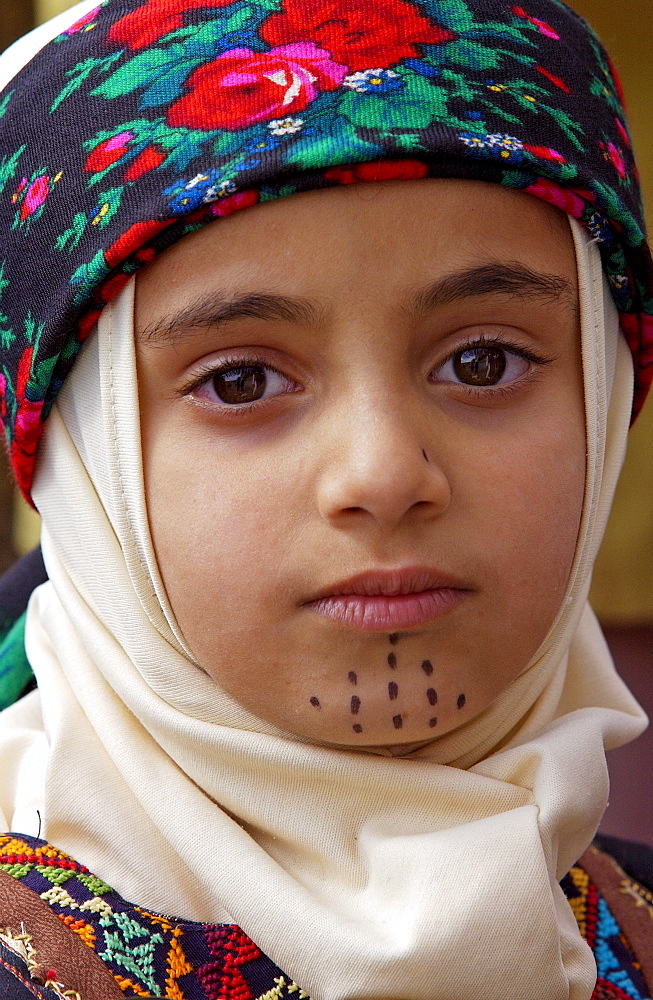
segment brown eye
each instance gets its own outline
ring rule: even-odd
[[[265,392],[267,381],[265,371],[262,367],[244,366],[217,373],[212,380],[213,388],[217,396],[223,403],[233,405],[250,403],[261,398]]]
[[[457,378],[463,383],[474,386],[491,386],[497,384],[504,375],[506,368],[506,355],[504,350],[495,346],[486,345],[468,348],[457,353],[453,358],[453,369]]]

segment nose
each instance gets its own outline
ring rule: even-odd
[[[405,399],[387,399],[380,406],[378,397],[350,401],[341,408],[336,418],[333,414],[323,430],[328,437],[328,447],[322,451],[323,462],[319,479],[318,498],[321,515],[336,526],[343,528],[366,524],[382,528],[394,528],[404,521],[423,521],[438,517],[445,512],[451,502],[451,484],[441,454],[434,440],[434,428],[428,414],[407,405]]]

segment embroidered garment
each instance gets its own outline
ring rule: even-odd
[[[579,17],[557,0],[530,0],[524,8],[508,0],[380,0],[371,5],[348,0],[316,4],[301,0],[144,0],[105,0],[66,27],[11,79],[25,59],[19,47],[5,59],[4,91],[0,95],[0,285],[1,371],[5,436],[21,489],[29,494],[40,430],[80,345],[97,320],[100,311],[138,268],[192,229],[260,201],[328,185],[426,176],[475,178],[507,185],[548,201],[582,222],[596,239],[635,361],[635,413],[653,377],[653,272],[646,240],[637,178],[617,76],[598,40]]]
[[[101,959],[116,981],[116,997],[167,997],[176,1000],[310,1000],[309,995],[278,968],[239,927],[228,924],[202,924],[163,916],[126,902],[107,884],[61,851],[38,839],[11,834],[0,836],[0,869],[48,904],[64,925]],[[598,978],[591,1000],[649,1000],[651,994],[642,973],[639,953],[634,952],[629,939],[631,925],[640,946],[651,951],[649,970],[653,961],[653,893],[629,877],[607,855],[591,849],[562,881],[583,937],[588,941],[597,962]],[[7,926],[7,914],[3,912],[4,886],[0,881],[0,990],[3,985],[3,968],[7,975],[7,989],[12,981],[9,975],[22,975],[42,1000],[71,995],[82,1000],[98,1000],[78,992],[80,985],[73,972],[58,965],[56,949],[40,943],[33,924],[14,918],[13,924],[24,923],[22,932]],[[626,895],[626,902],[618,901],[621,925],[616,920],[609,903],[614,894]],[[649,925],[648,934],[639,932],[639,913]],[[13,905],[13,913],[22,913],[18,899]]]

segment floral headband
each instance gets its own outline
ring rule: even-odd
[[[588,26],[559,0],[528,0],[526,9],[507,0],[172,0],[106,0],[42,49],[0,95],[0,391],[6,443],[21,490],[28,496],[42,425],[79,349],[103,309],[135,271],[188,232],[248,206],[301,191],[347,183],[430,176],[478,179],[528,192],[578,218],[596,239],[635,361],[637,413],[653,377],[653,270],[645,233],[638,183],[618,80],[604,50]]]

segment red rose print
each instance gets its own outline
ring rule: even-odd
[[[348,68],[333,61],[327,52],[312,43],[301,42],[279,47],[267,53],[258,53],[246,48],[230,49],[213,61],[196,69],[185,85],[190,91],[173,105],[168,112],[168,123],[174,127],[186,127],[209,130],[215,129],[238,130],[258,121],[263,121],[300,111],[317,96],[319,90],[334,90],[345,77]]]
[[[163,221],[155,220],[135,223],[124,233],[106,250],[104,255],[106,262],[109,267],[117,266],[121,262],[159,232],[173,223],[175,218]]]
[[[212,203],[209,210],[210,214],[218,218],[226,217],[238,211],[252,206],[258,203],[259,199],[259,194],[256,190],[248,189],[248,190],[236,193]]]
[[[40,209],[47,199],[54,186],[64,174],[60,172],[54,178],[44,173],[28,182],[27,178],[23,177],[17,190],[12,197],[12,201],[15,205],[20,200],[19,220],[23,222]]]
[[[29,345],[24,350],[19,361],[16,380],[16,398],[19,404],[23,402],[25,395],[33,358],[33,345]]]
[[[536,70],[542,75],[566,93],[571,94],[572,92],[566,83],[559,77],[555,75],[540,65],[536,65]]]
[[[83,169],[90,172],[100,172],[119,160],[128,150],[129,142],[134,138],[134,134],[128,131],[124,131],[99,143],[91,152]]]
[[[118,295],[131,279],[131,275],[122,273],[118,273],[103,283],[102,288],[102,298],[105,303],[109,302]]]
[[[16,399],[18,405],[11,451],[11,460],[14,467],[19,485],[24,492],[28,491],[31,484],[37,445],[39,440],[41,427],[41,416],[44,400],[32,401],[25,396],[33,359],[33,345],[29,345],[22,353],[17,370],[16,387]]]
[[[524,191],[558,208],[574,218],[581,218],[585,208],[585,203],[582,198],[570,190],[543,178],[539,178]]]
[[[130,166],[124,177],[124,181],[135,181],[146,173],[158,167],[166,158],[166,153],[156,146],[147,146],[137,157]]]
[[[552,162],[565,163],[566,161],[564,156],[554,149],[550,147],[536,146],[524,144],[524,149],[541,159],[552,161]]]
[[[80,342],[84,342],[95,327],[101,313],[101,310],[97,308],[93,308],[79,319],[78,324],[78,338]]]
[[[11,446],[10,459],[15,472],[18,485],[24,495],[28,497],[32,482],[37,448],[41,434],[43,401],[34,402],[28,399],[22,399],[17,412],[13,440]]]
[[[569,189],[590,204],[595,204],[597,200],[596,193],[589,190],[590,189],[578,188],[573,187]]]
[[[396,180],[417,179],[425,177],[428,173],[428,167],[424,162],[416,160],[401,160],[399,161],[384,161],[332,168],[324,172],[325,179],[333,180],[342,185],[364,182],[379,182],[385,180]]]
[[[621,178],[625,179],[627,175],[626,165],[622,154],[618,147],[613,142],[608,142],[607,147],[602,144],[601,145],[605,151],[605,158],[610,161]]]
[[[560,35],[547,23],[539,19],[528,14],[522,7],[517,6],[512,8],[512,12],[517,16],[524,20],[526,20],[538,28],[540,33],[554,40],[560,40]]]
[[[311,40],[328,51],[335,60],[345,64],[353,71],[379,67],[388,67],[406,58],[421,56],[418,46],[425,44],[437,45],[455,39],[453,33],[433,23],[419,12],[417,7],[403,0],[378,0],[373,4],[361,4],[359,0],[326,0],[322,3],[306,4],[304,0],[285,0],[282,11],[274,14],[262,25],[260,34],[269,45],[276,46],[300,39]]]
[[[90,26],[101,9],[101,5],[99,5],[89,12],[77,21],[63,33],[66,35],[71,36],[86,29]]]
[[[631,147],[631,141],[625,126],[623,122],[617,117],[615,117],[615,121],[616,125],[621,137],[625,144],[630,150]]]
[[[45,201],[50,191],[50,178],[46,175],[42,175],[32,182],[24,196],[20,211],[20,218],[23,222],[28,216],[33,214]]]
[[[167,0],[149,0],[147,2],[129,13],[115,23],[109,31],[109,39],[118,44],[125,45],[134,50],[153,44],[168,33],[183,27],[185,11],[204,8],[217,8],[227,6],[232,0]]]
[[[628,103],[620,76],[613,61],[610,56],[607,56],[607,60],[619,99],[620,103],[626,112],[628,114]]]

